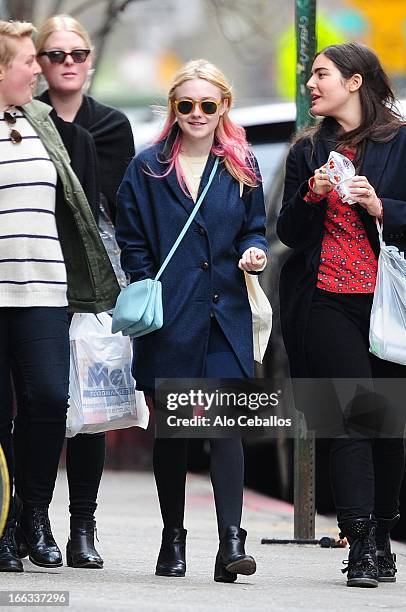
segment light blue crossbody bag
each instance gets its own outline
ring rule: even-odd
[[[161,328],[163,323],[162,286],[159,279],[163,273],[191,224],[203,201],[216,173],[219,161],[217,157],[207,183],[193,209],[186,223],[160,268],[155,279],[148,278],[132,283],[122,290],[118,297],[113,313],[112,328],[113,334],[121,331],[123,335],[139,337]]]

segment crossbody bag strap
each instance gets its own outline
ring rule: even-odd
[[[158,280],[164,271],[171,259],[183,238],[191,224],[198,211],[211,184],[215,175],[218,166],[219,160],[218,156],[216,158],[214,164],[207,183],[193,209],[187,221],[174,244],[168,254],[161,266],[154,280]]]

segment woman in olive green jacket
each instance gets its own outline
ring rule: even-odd
[[[32,90],[40,70],[31,36],[34,27],[28,23],[0,21],[0,345],[0,441],[6,457],[12,492],[13,470],[12,430],[15,451],[19,458],[15,472],[16,489],[22,502],[22,512],[19,521],[19,535],[32,563],[45,567],[57,567],[63,564],[61,553],[53,537],[48,516],[48,507],[52,497],[60,454],[65,436],[69,383],[69,329],[68,312],[101,312],[114,306],[119,289],[110,261],[101,241],[86,195],[95,207],[98,189],[95,177],[94,150],[91,137],[77,126],[65,123],[54,115],[50,107],[32,100]],[[15,543],[15,511],[12,507],[0,543],[0,571],[22,572],[23,568]],[[64,144],[72,150],[83,142],[84,161],[79,181],[70,164],[70,158]],[[13,430],[10,389],[11,372],[16,389],[18,412]]]

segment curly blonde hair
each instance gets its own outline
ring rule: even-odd
[[[20,39],[24,37],[31,37],[36,30],[33,24],[29,22],[15,21],[8,21],[0,20],[0,64],[4,66],[10,65],[17,52],[17,47],[15,43]]]

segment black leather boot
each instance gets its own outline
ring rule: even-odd
[[[256,570],[256,562],[252,556],[246,555],[245,550],[245,543],[247,532],[242,528],[235,526],[228,526],[220,540],[219,550],[216,557],[214,576],[214,580],[218,582],[234,582],[237,578],[237,574],[250,575],[254,574]]]
[[[4,532],[0,540],[0,571],[5,572],[23,572],[23,565],[18,555],[15,539],[15,523],[14,519],[9,519],[5,527]]]
[[[400,515],[399,514],[391,519],[376,517],[377,524],[375,534],[377,553],[378,577],[378,582],[395,582],[397,569],[396,566],[396,555],[391,551],[390,532],[400,519]]]
[[[364,587],[378,587],[378,571],[376,554],[375,533],[375,528],[376,522],[370,519],[362,518],[358,518],[346,522],[339,525],[341,530],[340,537],[346,536],[349,542],[350,546],[349,556],[346,568],[342,569],[343,573],[347,572],[347,586]]]
[[[13,500],[13,504],[15,515],[16,520],[15,539],[16,547],[18,555],[20,559],[24,558],[28,556],[28,548],[26,544],[22,539],[20,533],[19,523],[22,512],[23,504],[22,500],[15,493]]]
[[[94,520],[85,520],[71,517],[70,524],[70,536],[67,543],[66,549],[67,565],[71,567],[80,568],[103,568],[103,560],[95,548],[94,539],[95,533],[97,538],[96,524]]]
[[[43,567],[59,567],[63,565],[61,552],[55,541],[52,533],[48,515],[48,506],[28,506],[24,505],[20,518],[18,526],[18,536],[22,543],[28,550],[28,554],[30,561],[36,565]]]
[[[182,528],[173,528],[165,527],[162,532],[162,541],[156,567],[155,575],[173,577],[181,577],[185,576],[186,568],[186,538],[187,530]]]

